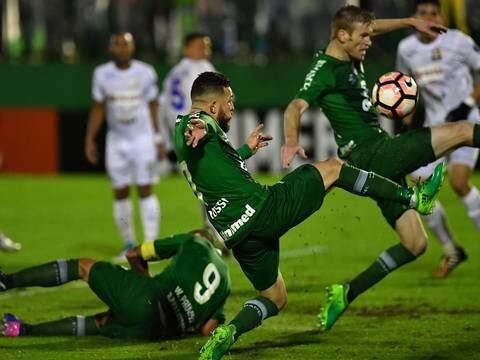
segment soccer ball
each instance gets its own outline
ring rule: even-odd
[[[418,99],[418,92],[417,85],[413,78],[397,71],[384,74],[377,79],[372,91],[372,103],[378,113],[393,119],[399,119],[404,117],[411,113],[415,109]]]

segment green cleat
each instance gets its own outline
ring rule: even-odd
[[[221,325],[213,331],[213,332],[206,344],[201,348],[199,360],[217,360],[222,358],[224,354],[228,351],[234,342],[234,337],[236,330],[235,325]]]
[[[327,301],[324,307],[322,307],[318,316],[319,321],[318,325],[322,331],[327,331],[331,329],[331,328],[337,320],[343,313],[349,305],[346,296],[349,289],[349,284],[340,285],[342,284],[334,284],[327,287]]]
[[[424,215],[428,215],[432,213],[435,203],[436,197],[442,185],[444,177],[444,174],[446,170],[444,161],[436,166],[434,172],[425,181],[417,183],[415,188],[416,200],[416,204],[415,208],[420,214]]]

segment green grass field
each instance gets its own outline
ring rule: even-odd
[[[436,266],[442,251],[434,238],[426,254],[417,261],[391,275],[371,290],[359,297],[329,333],[320,333],[315,326],[317,313],[325,298],[324,289],[327,284],[350,279],[374,260],[380,252],[397,241],[395,233],[386,225],[373,201],[351,195],[339,190],[328,195],[321,211],[283,237],[281,267],[289,292],[289,305],[279,316],[268,320],[258,329],[243,336],[232,349],[231,359],[480,359],[480,245],[478,233],[468,218],[461,203],[446,184],[440,196],[447,210],[453,230],[470,255],[469,261],[457,269],[451,277],[443,281],[431,279],[430,273]],[[0,253],[0,266],[8,272],[54,259],[90,256],[100,259],[107,259],[121,251],[121,241],[113,224],[109,184],[105,176],[68,176],[46,177],[2,176],[0,180],[0,227],[14,239],[23,244],[23,251],[15,254]],[[194,359],[205,339],[200,337],[155,343],[111,340],[104,338],[0,338],[0,359]],[[93,314],[105,308],[82,282],[49,289],[31,288],[0,294],[0,313],[13,312],[28,321],[39,322],[77,314]],[[162,208],[161,235],[167,235],[200,226],[199,206],[183,178],[174,176],[163,179],[156,189]],[[231,318],[247,299],[255,295],[234,259],[229,259],[234,290],[227,304],[227,318]],[[260,181],[273,182],[275,178],[261,176]],[[479,175],[473,180],[480,186]],[[154,270],[159,271],[163,265],[157,265]]]

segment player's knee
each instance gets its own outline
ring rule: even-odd
[[[138,193],[141,198],[144,198],[150,196],[152,193],[152,189],[151,185],[145,185],[143,186],[138,186]]]
[[[428,246],[428,240],[427,236],[423,233],[419,233],[416,237],[414,242],[410,243],[410,246],[406,246],[409,251],[415,256],[418,257],[424,254]]]
[[[82,258],[78,260],[79,274],[80,278],[85,281],[88,281],[90,271],[92,267],[96,262],[96,260],[92,258]]]
[[[288,300],[287,292],[285,291],[281,291],[283,292],[279,293],[274,302],[280,312],[287,304]]]

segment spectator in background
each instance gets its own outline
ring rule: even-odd
[[[89,162],[95,165],[98,161],[98,153],[95,141],[103,122],[104,115],[106,115],[108,123],[106,154],[106,167],[111,180],[114,196],[114,219],[124,241],[124,249],[118,259],[124,258],[126,251],[136,244],[133,222],[133,211],[129,195],[130,185],[135,184],[139,193],[144,239],[151,241],[158,237],[160,210],[159,203],[152,189],[152,185],[157,181],[155,166],[157,154],[162,158],[166,158],[157,122],[158,101],[157,77],[154,69],[148,64],[132,59],[135,47],[133,36],[129,33],[119,33],[112,36],[110,42],[110,52],[113,60],[96,68],[94,72],[92,92],[94,103],[91,109],[85,144],[85,153]]]

